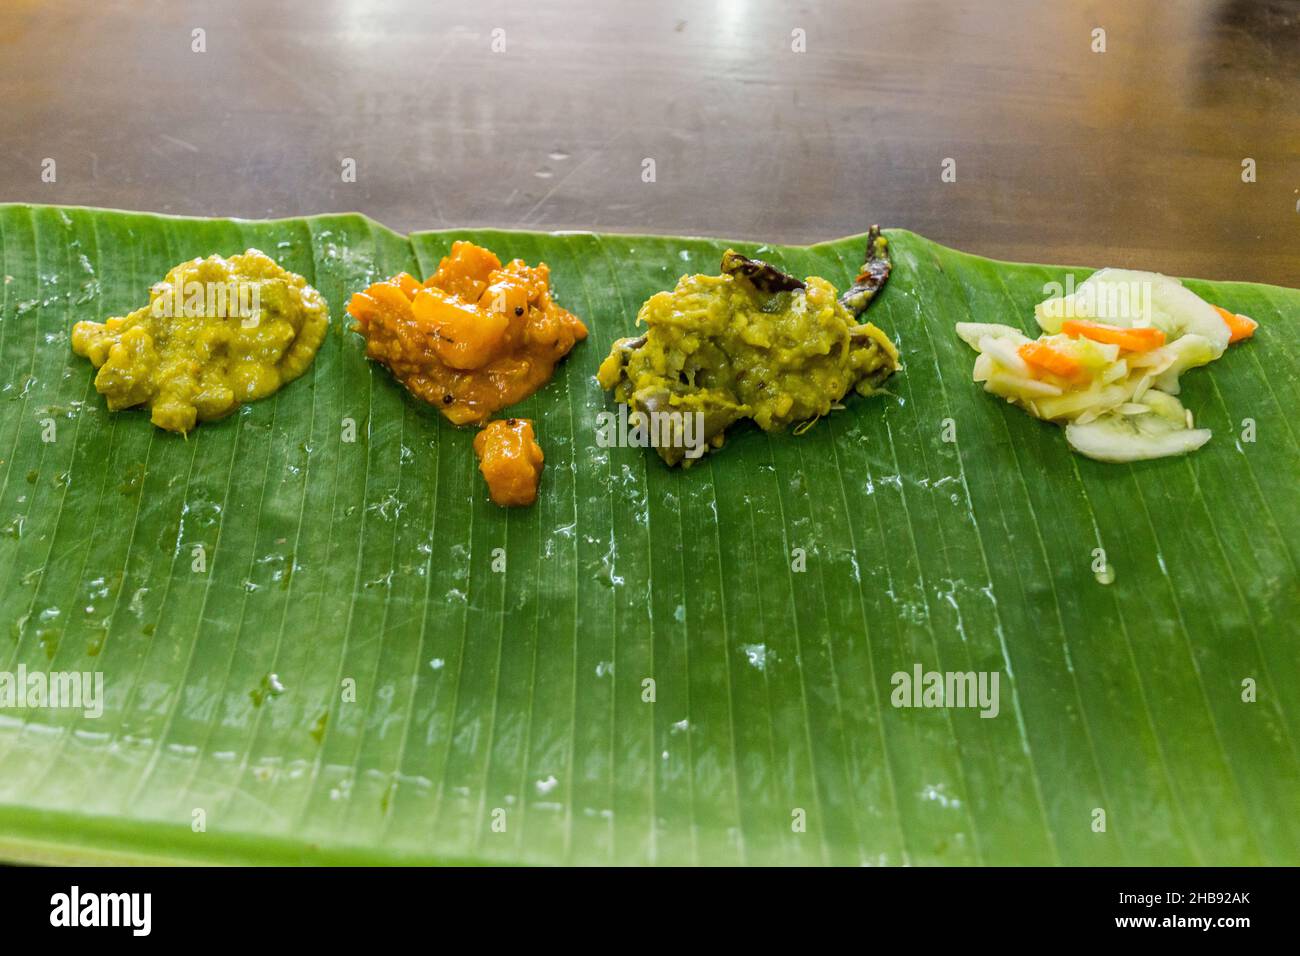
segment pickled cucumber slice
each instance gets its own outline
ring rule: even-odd
[[[1064,321],[1071,318],[1089,319],[1123,327],[1153,326],[1162,330],[1171,343],[1188,334],[1195,334],[1205,339],[1217,359],[1229,345],[1230,330],[1214,307],[1183,286],[1179,280],[1158,273],[1107,268],[1098,271],[1086,280],[1070,295],[1047,300],[1036,307],[1035,314],[1041,328],[1050,333],[1059,332]]]
[[[1161,348],[1172,355],[1172,363],[1157,375],[1154,382],[1156,388],[1171,395],[1177,395],[1181,388],[1179,379],[1183,372],[1191,368],[1205,365],[1217,358],[1212,344],[1199,334],[1189,333]]]
[[[1123,409],[1110,412],[1086,423],[1071,423],[1065,427],[1067,442],[1078,453],[1100,461],[1120,463],[1179,455],[1198,449],[1211,438],[1211,430],[1193,428],[1190,414],[1175,397],[1155,389],[1146,392],[1140,402],[1127,404]]]
[[[980,350],[979,341],[985,337],[998,338],[1011,338],[1019,344],[1030,341],[1028,337],[1020,330],[1007,325],[992,323],[958,322],[955,328],[957,334],[969,347]]]

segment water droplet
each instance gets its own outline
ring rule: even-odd
[[[944,784],[926,784],[918,795],[921,799],[938,803],[941,807],[951,809],[958,809],[962,806],[960,798],[946,794]]]
[[[258,687],[249,692],[254,706],[259,708],[266,699],[276,697],[284,693],[286,688],[275,673],[268,673],[262,679]]]
[[[139,587],[133,594],[128,605],[130,611],[138,618],[142,618],[144,613],[144,599],[150,589],[146,587]]]

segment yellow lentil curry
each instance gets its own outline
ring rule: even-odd
[[[518,258],[503,266],[495,253],[468,242],[456,241],[433,275],[421,283],[405,272],[353,295],[347,310],[357,321],[356,329],[366,340],[368,357],[386,366],[411,393],[438,408],[451,421],[458,425],[484,423],[492,413],[534,393],[550,379],[558,362],[588,333],[582,321],[552,301],[547,265],[528,266]]]
[[[154,426],[186,434],[199,422],[222,418],[244,403],[269,396],[309,368],[328,327],[328,308],[322,296],[300,276],[287,271],[259,250],[249,249],[244,254],[193,259],[176,266],[150,290],[150,303],[123,317],[110,317],[103,323],[81,321],[72,330],[72,348],[98,368],[94,384],[113,411],[144,405],[149,408]]]

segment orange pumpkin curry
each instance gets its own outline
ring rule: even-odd
[[[518,258],[503,266],[495,253],[466,241],[457,241],[432,276],[422,283],[405,273],[372,285],[352,297],[347,310],[357,321],[356,330],[366,338],[368,357],[385,365],[412,394],[436,406],[454,424],[482,424],[496,411],[530,396],[549,380],[558,362],[588,334],[583,322],[551,300],[548,267],[543,263],[531,268]]]
[[[477,434],[473,443],[474,450],[479,459],[479,468],[487,482],[492,501],[501,506],[525,506],[535,503],[544,459],[543,452],[535,440],[532,422],[527,419],[494,420]]]

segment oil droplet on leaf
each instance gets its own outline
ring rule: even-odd
[[[312,737],[318,744],[322,743],[328,723],[329,715],[329,711],[323,711],[316,719],[310,727],[309,732]]]

